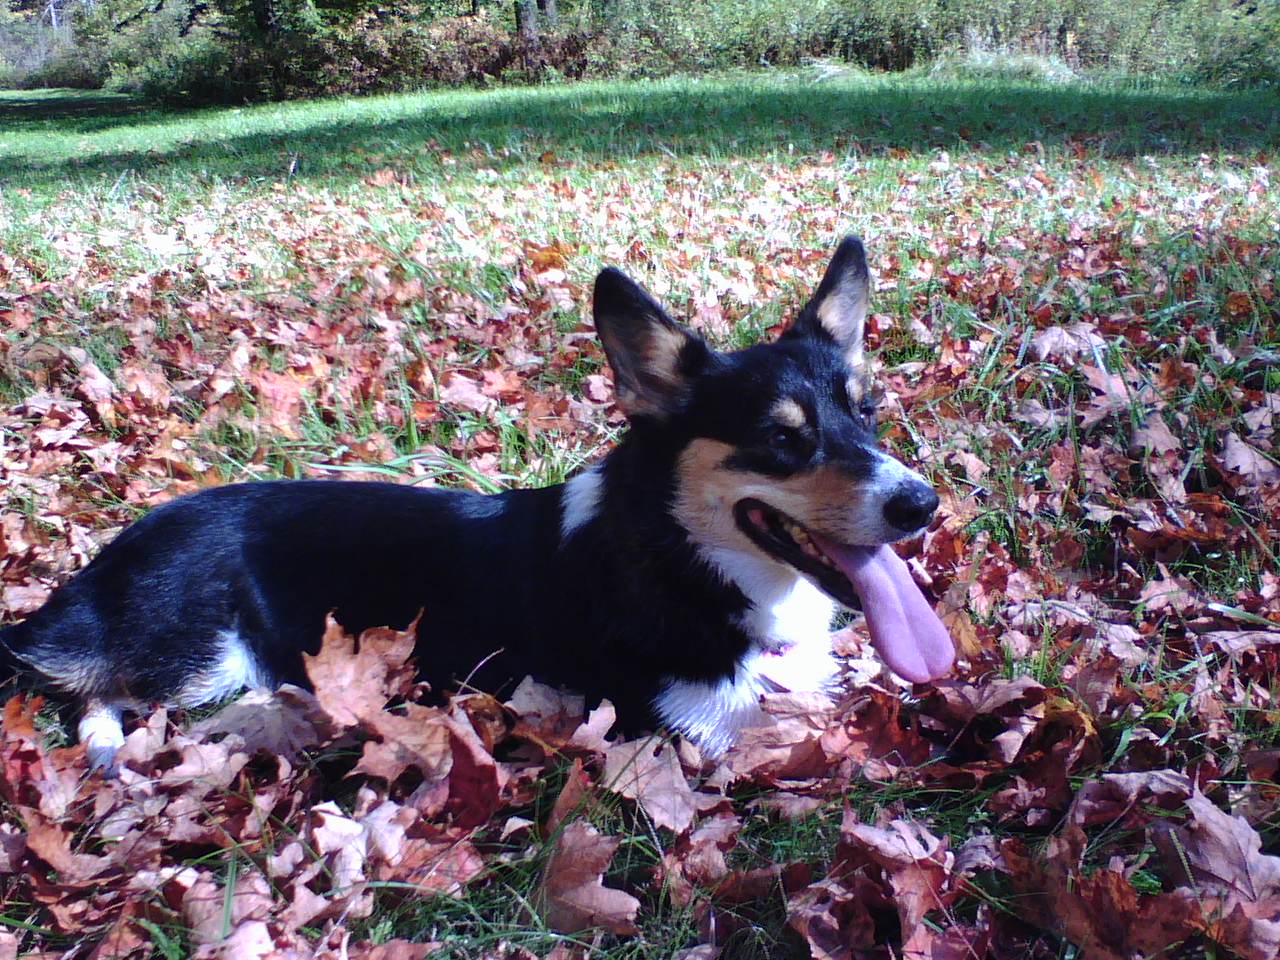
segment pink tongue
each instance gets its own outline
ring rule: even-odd
[[[818,544],[848,578],[861,600],[874,647],[894,672],[911,682],[926,682],[946,675],[952,667],[955,653],[951,638],[915,583],[905,562],[887,545],[872,548],[839,545],[815,535]]]

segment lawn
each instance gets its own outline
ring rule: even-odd
[[[807,296],[840,235],[863,235],[877,279],[870,335],[879,360],[884,442],[936,482],[944,508],[927,535],[906,546],[961,649],[955,680],[906,691],[863,659],[857,626],[847,640],[861,685],[710,770],[662,747],[663,798],[617,773],[625,750],[527,698],[505,708],[477,694],[434,714],[389,683],[360,722],[334,731],[295,697],[257,707],[310,731],[284,761],[253,754],[254,741],[162,713],[137,728],[132,773],[113,783],[84,778],[83,752],[63,747],[75,713],[25,698],[6,707],[0,768],[0,951],[76,951],[104,956],[243,949],[415,957],[400,940],[438,944],[434,957],[481,957],[1273,957],[1280,946],[1280,304],[1280,98],[1273,92],[1226,92],[1148,83],[1033,85],[820,69],[634,83],[595,83],[172,112],[120,97],[62,91],[0,92],[0,602],[5,620],[27,614],[140,511],[206,484],[265,477],[352,476],[497,489],[558,481],[603,451],[622,427],[589,322],[589,283],[603,264],[621,265],[720,346],[742,345],[773,333]],[[449,751],[381,776],[347,775],[401,713],[448,732]],[[604,933],[547,905],[568,860],[636,903],[601,894]],[[214,759],[222,777],[192,777],[195,756]],[[394,814],[403,856],[382,850]],[[699,812],[672,820],[670,794]]]

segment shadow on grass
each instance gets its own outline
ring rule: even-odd
[[[11,132],[24,129],[54,127],[68,132],[89,133],[129,123],[148,110],[147,104],[130,96],[92,91],[59,88],[24,91],[0,91],[0,123]]]
[[[1274,93],[1084,86],[993,85],[883,76],[819,83],[790,76],[750,75],[735,79],[682,80],[645,84],[596,83],[490,91],[470,91],[178,113],[152,111],[134,116],[95,113],[91,97],[83,110],[66,101],[64,119],[40,125],[42,131],[88,133],[114,125],[118,130],[72,156],[16,154],[0,161],[0,178],[33,184],[116,177],[127,171],[185,178],[199,173],[230,178],[280,178],[288,168],[293,176],[356,177],[373,165],[429,161],[442,150],[481,149],[485,166],[531,164],[548,149],[565,159],[597,161],[659,155],[756,158],[780,153],[920,151],[934,149],[1023,150],[1034,141],[1047,149],[1077,141],[1093,155],[1194,154],[1218,148],[1239,152],[1267,151],[1280,145],[1280,98]],[[12,110],[12,100],[0,98],[0,110]],[[128,110],[111,99],[110,110]]]

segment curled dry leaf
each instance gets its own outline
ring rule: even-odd
[[[820,694],[786,694],[765,694],[761,701],[768,723],[743,730],[723,761],[717,779],[724,782],[742,779],[763,783],[775,783],[786,780],[799,780],[819,776],[827,770],[830,762],[820,742],[830,723],[834,707],[830,699]]]
[[[930,911],[945,909],[957,898],[959,891],[952,882],[956,856],[948,850],[946,841],[936,837],[920,824],[896,819],[883,828],[859,823],[851,811],[847,810],[841,832],[841,840],[833,873],[857,870],[867,863],[877,866],[886,880],[898,912],[904,936],[910,937]]]
[[[705,820],[689,833],[678,838],[675,844],[664,856],[659,870],[655,877],[666,889],[673,902],[682,907],[692,901],[695,888],[710,888],[730,875],[726,854],[736,846],[742,826],[740,818],[731,813],[721,813]]]
[[[1084,955],[1105,960],[1131,960],[1135,956],[1156,955],[1205,927],[1200,905],[1187,889],[1159,895],[1140,895],[1124,875],[1111,868],[1085,874],[1080,865],[1087,842],[1081,829],[1070,824],[1060,836],[1053,838],[1043,856],[1033,856],[1020,841],[1006,841],[1000,851],[1014,889],[1019,893],[1016,909],[1025,920],[1043,929],[1055,930],[1082,949]]]
[[[545,826],[546,834],[551,835],[556,833],[564,823],[587,812],[589,806],[594,800],[594,785],[583,767],[581,761],[575,759],[571,767],[567,770],[565,783],[554,804]]]
[[[992,932],[989,923],[984,922],[975,927],[957,924],[938,931],[926,925],[919,925],[905,941],[902,948],[902,960],[970,960],[987,957],[991,946]]]
[[[188,732],[193,739],[230,735],[238,737],[245,752],[251,755],[260,751],[275,756],[294,757],[328,739],[329,716],[321,709],[314,695],[295,686],[286,684],[275,691],[251,690],[210,717],[193,725]]]
[[[187,873],[194,874],[182,895],[181,906],[183,916],[197,944],[212,944],[225,940],[242,924],[252,921],[263,921],[271,915],[275,906],[269,882],[260,872],[253,870],[240,876],[230,892],[218,885],[211,873],[188,869]]]
[[[393,782],[407,769],[418,770],[422,779],[414,794],[416,804],[426,816],[447,812],[454,823],[463,826],[480,826],[499,809],[505,776],[465,717],[456,717],[436,708],[409,703],[403,715],[379,712],[366,719],[366,729],[381,739],[366,743],[361,759],[353,773],[367,773]]]
[[[787,905],[788,924],[805,940],[813,960],[852,960],[861,955],[861,951],[874,946],[876,942],[874,910],[883,911],[888,905],[878,884],[863,875],[848,879],[827,879],[810,885],[789,899]]]
[[[1198,899],[1217,897],[1220,905],[1212,911],[1206,906],[1206,922],[1212,920],[1208,933],[1222,945],[1251,960],[1273,959],[1280,944],[1280,857],[1262,854],[1262,836],[1242,818],[1226,814],[1198,791],[1186,801],[1192,817],[1184,827],[1173,827],[1163,820],[1152,826],[1151,837],[1164,858],[1169,874],[1187,885],[1187,894]]]
[[[402,939],[395,939],[376,945],[366,941],[357,942],[346,947],[342,955],[349,960],[424,960],[442,949],[443,945],[434,941],[416,943]]]
[[[1073,800],[1068,817],[1071,822],[1081,827],[1121,820],[1126,829],[1144,825],[1157,815],[1150,808],[1155,805],[1168,810],[1176,808],[1193,793],[1193,782],[1185,774],[1171,770],[1157,770],[1131,773],[1107,774],[1083,784]]]
[[[585,702],[581,695],[557,689],[526,676],[517,687],[505,705],[514,713],[516,720],[514,732],[516,736],[528,739],[552,752],[561,749],[573,738],[583,721]]]
[[[1235,432],[1229,432],[1224,440],[1222,461],[1225,466],[1239,475],[1249,486],[1262,487],[1280,482],[1280,465],[1263,454],[1260,450],[1243,440]]]
[[[1031,351],[1041,362],[1054,357],[1063,360],[1072,360],[1082,356],[1089,358],[1099,355],[1106,347],[1106,343],[1097,333],[1093,324],[1079,322],[1068,326],[1053,326],[1036,332],[1031,338]]]

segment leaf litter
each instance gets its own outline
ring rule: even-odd
[[[443,700],[414,683],[411,634],[383,629],[350,638],[332,623],[308,668],[315,690],[252,691],[210,715],[186,719],[157,709],[131,728],[113,781],[89,774],[83,748],[62,746],[39,695],[10,696],[0,730],[0,955],[125,957],[157,954],[167,931],[198,957],[419,957],[461,950],[442,926],[379,929],[380,914],[504,887],[513,861],[533,866],[518,923],[549,934],[535,950],[508,941],[468,955],[566,960],[622,938],[655,938],[673,908],[688,919],[683,955],[712,958],[777,919],[812,957],[1057,958],[1065,941],[1102,960],[1210,949],[1259,960],[1280,952],[1280,740],[1275,694],[1280,663],[1280,446],[1275,235],[1257,229],[1274,203],[1267,157],[1206,157],[1177,166],[1120,160],[1124,190],[1104,190],[1113,169],[1089,154],[1055,166],[1039,150],[997,158],[951,156],[936,185],[903,163],[870,245],[880,289],[869,333],[880,356],[886,443],[927,466],[944,502],[937,523],[904,550],[961,648],[955,679],[910,692],[882,672],[857,625],[836,637],[853,683],[837,698],[767,695],[769,720],[715,765],[679,744],[613,734],[613,710],[527,680],[505,703],[474,691]],[[364,476],[482,488],[550,480],[592,455],[621,425],[583,306],[598,260],[627,264],[715,340],[778,323],[756,305],[809,288],[827,240],[846,225],[829,200],[842,160],[753,161],[750,205],[718,193],[717,172],[662,161],[649,170],[658,199],[612,181],[576,181],[553,165],[527,186],[478,181],[463,202],[380,162],[361,197],[337,196],[311,186],[237,200],[238,231],[209,230],[193,256],[174,254],[175,231],[144,207],[129,213],[172,267],[137,271],[100,259],[73,229],[61,240],[88,253],[56,275],[19,251],[0,252],[0,373],[11,386],[0,409],[0,599],[7,617],[28,614],[138,512],[211,483],[262,476]],[[481,211],[532,209],[541,189],[554,190],[560,227],[546,229]],[[496,292],[449,281],[480,258],[504,277]],[[398,244],[369,229],[371,209],[392,224],[426,224]],[[650,232],[623,243],[616,238],[644,204]],[[1236,193],[1206,180],[1220,163],[1239,171]],[[1049,229],[1026,211],[1056,204],[1067,213]],[[290,268],[263,287],[258,273],[285,255]],[[919,216],[940,190],[948,218]],[[612,237],[590,253],[565,235]],[[792,828],[792,845],[769,846],[766,837]]]

